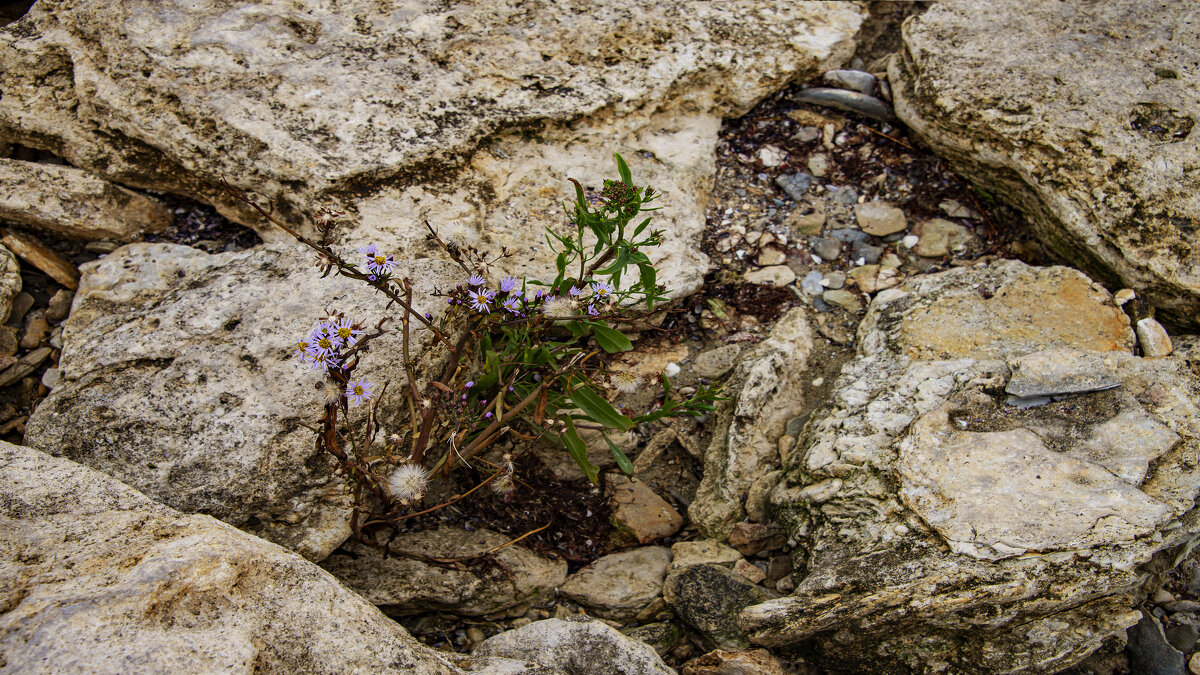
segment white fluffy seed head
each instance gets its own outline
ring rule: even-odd
[[[403,502],[415,501],[424,496],[428,482],[428,472],[422,467],[411,463],[399,466],[391,475],[388,482],[389,491],[396,500]]]
[[[551,318],[566,318],[572,316],[576,313],[575,302],[565,297],[555,297],[546,301],[542,309],[544,315]]]
[[[641,378],[631,372],[625,371],[612,372],[610,379],[612,386],[622,393],[630,394],[636,391],[641,383]]]
[[[442,236],[443,240],[447,246],[457,249],[464,249],[472,246],[475,240],[475,233],[466,226],[460,222],[456,222],[447,227]]]
[[[343,386],[333,380],[325,380],[322,385],[321,390],[322,401],[326,405],[336,404],[341,400],[344,390]]]

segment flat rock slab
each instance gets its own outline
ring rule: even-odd
[[[1107,292],[1076,271],[997,261],[911,279],[876,295],[859,328],[858,352],[835,381],[828,404],[813,415],[788,456],[784,479],[770,493],[776,517],[796,544],[794,594],[742,610],[739,624],[754,644],[812,648],[827,666],[854,672],[936,668],[980,672],[1057,672],[1077,662],[1138,621],[1131,609],[1145,595],[1150,561],[1193,537],[1200,483],[1200,378],[1188,364],[1198,352],[1193,341],[1180,340],[1180,354],[1148,360],[1133,355],[1129,323]],[[1005,386],[1042,366],[1052,390],[1092,366],[1110,388],[1055,395],[1036,406],[1012,405]]]
[[[243,252],[211,255],[192,248],[167,244],[132,244],[86,266],[64,334],[60,382],[29,419],[25,439],[32,446],[80,462],[114,476],[181,511],[213,515],[320,561],[349,535],[349,506],[327,458],[315,453],[312,432],[301,424],[319,410],[319,374],[290,357],[293,347],[331,306],[373,325],[383,317],[380,298],[369,286],[339,277],[320,278],[312,254],[300,245],[270,245]],[[446,304],[430,294],[435,286],[450,287],[462,276],[447,263],[426,260],[402,264],[397,274],[412,277],[420,310],[439,313]],[[381,338],[358,371],[376,383],[403,378],[400,361],[375,357],[401,349],[398,331]]]
[[[1132,287],[1175,322],[1200,326],[1200,250],[1197,246],[1196,223],[1200,221],[1200,110],[1200,9],[1193,3],[1134,0],[1108,2],[1095,12],[1070,3],[1040,3],[1035,6],[1015,0],[964,0],[937,4],[903,26],[903,49],[888,67],[896,114],[922,140],[971,181],[1026,212],[1037,236],[1053,251],[1115,287]]]
[[[604,623],[585,616],[568,619],[550,619],[534,622],[489,638],[474,649],[474,656],[494,656],[531,661],[559,669],[571,675],[609,675],[616,672],[625,675],[674,675],[675,671],[665,664],[652,647],[638,640],[627,637]]]
[[[660,595],[672,555],[669,548],[658,546],[650,546],[607,555],[572,575],[560,589],[563,595],[589,608],[599,616],[616,620],[631,620],[644,608]]]
[[[1108,389],[1119,385],[1114,357],[1100,353],[1091,353],[1059,348],[1033,353],[1008,361],[1012,376],[1004,389],[1008,393],[1022,398],[1076,393]]]
[[[0,442],[0,642],[6,671],[70,673],[199,672],[411,673],[417,675],[554,672],[503,659],[473,661],[425,648],[380,611],[304,558],[204,515],[186,515],[155,502],[117,480],[76,463],[31,449]]]

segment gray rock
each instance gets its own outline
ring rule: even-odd
[[[856,204],[859,196],[857,191],[848,186],[842,187],[830,186],[828,190],[829,195],[834,201],[842,204],[851,205]]]
[[[897,115],[913,132],[973,183],[1024,211],[1035,234],[1048,248],[1115,287],[1134,288],[1173,321],[1200,327],[1200,274],[1196,266],[1196,224],[1200,219],[1200,137],[1193,128],[1200,119],[1200,26],[1194,4],[1120,0],[1106,4],[1103,12],[1081,12],[1069,4],[1041,4],[1034,8],[1018,0],[965,0],[941,4],[903,24],[903,48],[888,68]],[[1155,54],[1152,66],[1128,54]],[[1020,22],[1009,20],[1020,11]]]
[[[20,297],[23,283],[18,262],[16,256],[5,247],[0,246],[0,315],[1,323],[7,322],[13,312],[15,299]],[[32,305],[32,297],[26,294],[30,301],[29,305],[23,308],[16,320],[21,320]]]
[[[1132,672],[1150,675],[1183,675],[1187,672],[1185,655],[1175,648],[1169,643],[1159,620],[1142,611],[1141,619],[1128,632],[1128,648]]]
[[[730,372],[736,364],[742,348],[737,344],[729,344],[706,351],[700,354],[693,360],[692,369],[696,375],[703,378],[714,379],[722,377]]]
[[[1167,356],[1172,352],[1173,348],[1171,340],[1168,334],[1161,324],[1152,318],[1143,318],[1136,323],[1136,331],[1139,345],[1143,355],[1148,358],[1153,358]]]
[[[859,312],[862,308],[862,300],[859,294],[850,290],[840,289],[827,290],[822,293],[822,299],[828,304],[840,307],[851,312]]]
[[[1028,397],[1075,393],[1108,389],[1118,386],[1120,381],[1116,371],[1116,360],[1101,353],[1092,353],[1064,348],[1057,348],[1024,355],[1011,360],[1008,365],[1013,375],[1004,388],[1007,393],[1020,397]]]
[[[809,246],[812,251],[824,260],[828,261],[837,259],[840,255],[842,247],[841,243],[838,239],[830,237],[813,237],[809,239]]]
[[[858,260],[862,260],[863,264],[870,265],[878,264],[884,252],[884,248],[867,244],[862,242],[857,241],[852,244],[851,257],[857,265]]]
[[[27,424],[25,443],[75,460],[119,478],[168,505],[186,512],[207,513],[320,561],[349,535],[349,507],[329,459],[316,454],[311,430],[299,424],[319,409],[318,374],[291,358],[292,347],[331,306],[373,324],[383,317],[380,298],[369,286],[336,276],[321,279],[305,246],[280,244],[213,256],[192,248],[168,244],[132,244],[84,267],[81,285],[65,328],[60,383],[38,407]],[[440,315],[445,302],[432,295],[433,287],[450,288],[462,275],[448,262],[425,260],[400,264],[398,275],[412,277],[419,309]],[[377,382],[403,380],[400,361],[375,357],[401,349],[398,330],[379,339],[359,370]],[[417,345],[423,344],[425,331],[417,331]],[[385,407],[380,410],[386,425],[390,417]]]
[[[743,608],[760,603],[772,596],[767,591],[721,568],[710,565],[692,565],[668,575],[664,588],[664,597],[679,619],[698,632],[710,646],[725,649],[740,649],[750,646],[745,633],[738,625],[737,616]]]
[[[824,288],[821,283],[824,277],[819,271],[814,270],[808,273],[801,282],[801,289],[806,293],[810,295],[817,295],[823,292]]]
[[[425,648],[381,612],[305,559],[204,515],[185,515],[158,503],[110,477],[73,462],[0,441],[0,599],[6,611],[0,616],[0,644],[8,671],[65,673],[200,672],[411,673],[415,675],[455,675],[467,672],[549,674],[547,670],[498,659],[471,663]]]
[[[850,70],[842,69],[825,72],[822,76],[825,80],[838,87],[858,92],[869,96],[874,93],[877,79],[874,75],[858,70]]]
[[[895,116],[891,106],[875,97],[860,93],[840,89],[824,88],[810,88],[802,90],[793,96],[794,100],[803,103],[808,103],[844,111],[858,113],[882,121],[895,121]]]
[[[944,668],[982,672],[1056,672],[1073,665],[1138,621],[1130,609],[1148,593],[1156,560],[1189,540],[1198,509],[1200,448],[1200,378],[1186,364],[1195,347],[1188,343],[1182,355],[1148,360],[1134,356],[1128,319],[1104,289],[1075,271],[1000,261],[914,278],[877,294],[858,329],[858,355],[840,371],[826,407],[815,412],[788,458],[786,478],[772,493],[774,516],[797,544],[794,594],[743,610],[740,621],[753,642],[771,647],[806,644],[831,667],[851,671]],[[1009,362],[1054,348],[1069,348],[1111,359],[1120,387],[1084,393],[1021,411],[996,396],[1009,379]]]
[[[860,242],[866,242],[870,240],[870,235],[860,230],[852,228],[838,228],[830,231],[828,235],[841,242],[852,244]]]
[[[656,622],[621,631],[628,637],[639,640],[651,646],[661,656],[665,656],[678,645],[683,635],[682,629],[673,623],[663,622]]]
[[[868,234],[876,236],[883,236],[904,231],[907,227],[907,221],[902,210],[890,204],[883,202],[872,201],[856,205],[854,210],[857,224],[862,231]]]
[[[797,172],[793,174],[786,174],[776,177],[775,182],[792,200],[799,202],[802,200],[805,194],[811,186],[813,178],[808,174],[801,172]]]
[[[671,549],[659,546],[650,546],[607,555],[572,575],[562,584],[561,591],[563,595],[593,610],[597,616],[620,621],[629,621],[638,615],[640,611],[661,594],[663,584],[671,558]]]
[[[584,616],[567,619],[550,619],[534,622],[520,628],[510,630],[487,639],[473,650],[473,656],[489,656],[526,660],[559,669],[569,675],[610,675],[614,673],[625,675],[674,675],[674,671],[665,664],[652,647],[636,639],[628,637],[601,622]]]

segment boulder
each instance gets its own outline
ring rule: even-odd
[[[532,661],[543,665],[560,669],[569,675],[674,675],[675,671],[665,664],[652,647],[636,639],[628,637],[599,621],[582,616],[565,619],[550,619],[534,622],[489,638],[474,649],[473,655],[477,657],[499,657]]]
[[[1107,292],[1073,269],[1031,267],[1015,261],[999,261],[922,277],[877,294],[859,329],[858,352],[836,381],[828,405],[815,414],[789,455],[786,478],[771,494],[776,514],[795,542],[793,595],[743,610],[740,624],[757,645],[806,645],[830,667],[849,670],[945,668],[975,672],[1057,672],[1072,665],[1138,621],[1132,609],[1153,579],[1196,534],[1200,488],[1200,379],[1183,356],[1147,360],[1133,355],[1129,321]]]
[[[708,263],[700,248],[705,209],[715,172],[714,152],[721,117],[741,114],[794,79],[806,79],[849,59],[865,11],[850,3],[757,2],[710,5],[678,0],[580,8],[547,4],[535,9],[495,0],[467,5],[381,4],[371,0],[291,2],[182,3],[166,6],[155,0],[115,4],[101,0],[42,0],[22,20],[0,32],[0,138],[57,153],[74,165],[121,184],[187,194],[213,204],[232,219],[258,229],[266,240],[284,236],[220,189],[221,176],[260,195],[286,223],[306,229],[321,204],[353,212],[363,232],[347,234],[347,244],[384,236],[407,258],[426,248],[424,218],[440,229],[459,221],[487,249],[509,246],[517,255],[504,261],[510,272],[553,267],[541,226],[563,227],[560,200],[571,192],[567,176],[594,187],[614,173],[611,153],[621,150],[630,158],[637,182],[668,194],[669,209],[658,222],[667,232],[659,281],[681,294],[699,287]]]
[[[320,561],[349,536],[349,508],[340,479],[333,478],[331,460],[316,453],[308,422],[320,410],[319,373],[291,358],[292,347],[330,307],[374,325],[385,315],[379,296],[367,285],[340,277],[320,279],[311,254],[297,244],[276,244],[242,252],[211,255],[192,248],[167,244],[132,244],[85,266],[70,318],[64,323],[61,380],[28,421],[25,440],[31,446],[81,462],[116,477],[179,511],[209,514]],[[415,303],[424,311],[440,312],[445,303],[430,295],[435,286],[450,287],[462,276],[449,263],[426,260],[402,263],[397,274],[413,278]],[[401,360],[379,358],[401,350],[398,330],[379,339],[357,372],[378,383],[403,381]]]
[[[733,399],[723,406],[717,417],[711,442],[705,450],[703,478],[687,514],[706,537],[724,539],[729,535],[735,523],[745,517],[744,500],[746,493],[756,480],[779,465],[777,442],[784,433],[786,421],[798,415],[806,400],[801,381],[808,370],[807,358],[813,348],[813,337],[806,313],[802,308],[792,308],[783,315],[766,338],[741,360],[725,385],[723,393]]]
[[[1054,252],[1114,288],[1131,287],[1175,322],[1200,326],[1200,251],[1195,230],[1200,219],[1200,132],[1193,131],[1200,116],[1200,10],[1194,4],[1122,0],[1106,3],[1098,11],[1071,3],[1024,3],[1019,0],[960,0],[939,3],[904,24],[902,51],[890,62],[889,73],[896,113],[912,132],[976,185],[1021,209],[1030,220],[1034,233]]]
[[[486,530],[469,531],[448,526],[420,532],[400,534],[390,542],[387,558],[380,550],[351,542],[320,564],[350,588],[391,615],[402,615],[430,611],[447,611],[470,616],[491,615],[552,600],[555,589],[567,578],[567,562],[547,560],[518,545],[506,546],[496,551],[493,565],[467,560],[508,542],[511,538]],[[436,564],[424,558],[447,560],[463,559],[464,563]],[[419,557],[405,557],[408,552]]]
[[[121,482],[87,467],[31,449],[0,442],[0,650],[6,672],[71,673],[201,672],[410,673],[424,675],[455,675],[465,673],[561,673],[504,659],[467,659],[423,647],[397,624],[317,566],[292,553],[204,515],[186,515],[155,502]]]
[[[619,621],[629,621],[661,594],[663,584],[671,558],[671,549],[659,546],[649,546],[607,555],[572,575],[561,588],[561,594],[593,611],[597,616]]]
[[[739,612],[747,607],[761,603],[775,595],[739,576],[715,565],[692,565],[669,573],[664,586],[664,598],[679,619],[696,631],[710,647],[733,650],[749,647],[745,631],[738,623]]]

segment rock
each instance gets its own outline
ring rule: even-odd
[[[687,663],[683,668],[682,675],[786,675],[786,672],[775,657],[763,648],[741,651],[714,650]]]
[[[39,346],[46,338],[50,331],[50,326],[45,317],[45,310],[36,310],[26,315],[25,325],[20,338],[19,343],[20,348],[27,350],[32,350]]]
[[[742,349],[739,344],[728,344],[701,353],[693,360],[692,367],[693,372],[699,377],[710,379],[717,379],[729,373],[736,364]]]
[[[181,514],[92,469],[27,448],[0,442],[0,594],[5,611],[0,617],[0,639],[7,669],[67,673],[191,672],[295,672],[318,673],[381,672],[452,675],[466,672],[453,664],[459,657],[435,652],[418,643],[397,624],[309,561],[206,516]],[[512,662],[478,660],[476,673],[546,673]]]
[[[19,264],[16,257],[6,248],[0,245],[0,324],[7,322],[12,312],[14,300],[21,294],[23,281],[21,277]]]
[[[924,257],[940,257],[955,253],[961,253],[977,240],[971,230],[961,225],[939,218],[932,218],[918,223],[913,229],[913,234],[919,238],[916,244],[911,248],[918,255]]]
[[[0,159],[0,182],[9,187],[0,196],[0,218],[39,231],[74,239],[113,239],[125,242],[139,240],[143,234],[161,232],[172,223],[173,217],[170,211],[158,201],[121,187],[81,170],[68,166]]]
[[[1181,675],[1185,673],[1186,661],[1184,654],[1173,647],[1167,640],[1160,621],[1146,612],[1141,612],[1141,618],[1128,632],[1128,649],[1130,656],[1130,664],[1132,672],[1154,675]]]
[[[47,389],[52,389],[57,386],[61,378],[61,371],[57,368],[52,367],[45,370],[40,381]]]
[[[1195,263],[1196,235],[1192,224],[1200,220],[1200,159],[1194,127],[1200,115],[1200,77],[1196,77],[1200,46],[1194,6],[1123,0],[1107,4],[1104,12],[1079,12],[1069,5],[1043,4],[1014,23],[1009,18],[1029,7],[1018,0],[941,3],[903,25],[903,48],[888,68],[897,114],[913,133],[974,184],[1025,212],[1037,237],[1050,249],[1113,286],[1133,288],[1172,321],[1200,327],[1200,272]],[[1154,54],[1153,68],[1127,54]]]
[[[865,293],[874,293],[898,285],[901,280],[896,269],[891,267],[885,267],[875,264],[868,264],[849,270],[846,275],[847,282],[852,284]]]
[[[978,220],[983,217],[976,211],[954,200],[944,200],[937,205],[941,211],[949,217],[973,220]]]
[[[800,236],[814,235],[820,233],[826,221],[826,213],[822,210],[815,210],[809,213],[805,213],[803,207],[798,207],[789,214],[787,222],[790,228]]]
[[[1200,673],[1200,652],[1193,654],[1188,661],[1188,671],[1194,675]]]
[[[784,472],[778,470],[768,472],[754,481],[748,490],[745,503],[747,518],[756,523],[765,523],[768,519],[769,501],[771,492],[782,478]],[[785,435],[780,437],[779,447],[790,447],[790,443],[795,439]]]
[[[825,407],[814,412],[789,459],[786,477],[772,494],[774,516],[797,546],[794,594],[745,609],[739,622],[754,643],[769,647],[804,644],[825,668],[855,672],[942,669],[981,672],[1057,672],[1073,665],[1138,621],[1131,609],[1156,585],[1157,563],[1190,538],[1200,492],[1200,378],[1186,364],[1197,347],[1189,341],[1178,356],[1150,360],[1134,356],[1128,319],[1103,288],[1074,270],[1001,260],[913,278],[876,296],[858,328],[857,356],[842,369]],[[1009,364],[1051,349],[1072,349],[1109,362],[1118,387],[1074,394],[1034,407],[1009,406],[1002,393],[1010,378]]]
[[[73,290],[77,288],[79,277],[79,271],[73,264],[65,260],[50,248],[34,237],[9,230],[4,230],[1,240],[7,249],[34,267],[44,272],[55,281],[68,289]]]
[[[1197,626],[1191,624],[1179,622],[1172,622],[1169,626],[1164,629],[1165,637],[1172,647],[1185,654],[1193,651],[1198,639],[1200,639],[1200,631]]]
[[[589,608],[598,616],[619,621],[629,621],[661,594],[663,584],[671,558],[671,550],[665,547],[651,546],[607,555],[570,576],[562,586],[561,591],[563,595]]]
[[[679,570],[693,565],[710,564],[724,565],[736,563],[743,555],[736,550],[718,541],[709,539],[679,542],[672,546],[672,555],[671,570]]]
[[[888,203],[871,201],[855,205],[854,211],[858,226],[865,233],[876,236],[884,236],[904,231],[908,227],[903,211]]]
[[[1118,386],[1121,381],[1116,372],[1116,361],[1102,353],[1086,352],[1065,348],[1056,348],[1028,354],[1012,359],[1008,363],[1012,375],[1004,390],[1011,395],[1023,398],[1104,390]]]
[[[293,346],[331,306],[373,324],[382,317],[383,304],[371,287],[340,277],[320,278],[308,250],[297,244],[268,245],[242,252],[211,255],[189,247],[166,244],[131,244],[83,268],[84,276],[65,327],[60,384],[35,410],[26,429],[25,443],[76,460],[121,479],[175,509],[212,515],[320,561],[349,535],[349,506],[328,458],[315,454],[312,432],[298,423],[319,410],[318,374],[290,357]],[[462,273],[448,263],[428,260],[402,263],[397,275],[412,277],[419,310],[440,314],[446,302],[430,295],[434,287],[448,288],[459,281]],[[375,381],[403,381],[400,362],[372,357],[401,349],[399,331],[379,338],[359,371]],[[390,424],[386,406],[381,409],[381,422]],[[427,334],[418,330],[413,337],[419,345]]]
[[[743,608],[760,603],[772,596],[769,592],[721,568],[709,565],[693,565],[669,574],[664,587],[664,598],[674,610],[678,618],[699,633],[708,644],[721,649],[740,649],[750,646],[743,630],[739,628],[737,621],[738,614]]]
[[[54,322],[60,322],[68,316],[73,299],[74,293],[66,289],[59,289],[49,300],[46,314],[46,318]]]
[[[52,3],[35,8],[22,21],[25,30],[0,39],[1,135],[31,147],[55,150],[71,164],[125,185],[186,194],[216,205],[229,218],[255,228],[267,241],[287,238],[220,189],[221,176],[254,193],[290,225],[310,232],[317,207],[323,204],[358,216],[343,229],[341,244],[390,241],[401,260],[430,255],[424,220],[441,230],[459,222],[490,252],[506,246],[518,255],[502,260],[496,273],[552,269],[554,254],[545,246],[543,226],[565,227],[560,201],[572,191],[567,176],[594,188],[613,175],[613,151],[627,153],[638,183],[671,195],[671,207],[655,223],[666,231],[658,279],[677,297],[698,289],[709,264],[700,247],[715,168],[714,157],[721,117],[736,117],[788,83],[840,65],[850,56],[864,11],[853,5],[809,6],[774,0],[767,6],[732,5],[700,9],[682,0],[619,9],[598,5],[581,12],[551,5],[531,14],[500,0],[460,9],[418,5],[399,16],[394,8],[366,0],[315,0],[302,10],[283,0],[231,7],[199,3],[164,14],[156,0],[140,0],[117,7],[101,0],[83,0],[65,10]],[[635,162],[632,148],[647,153]]]
[[[743,277],[747,282],[757,284],[769,284],[779,287],[786,286],[794,282],[796,277],[795,272],[785,265],[776,265],[774,266],[764,267],[746,272]]]
[[[811,186],[812,182],[812,176],[802,172],[797,172],[792,174],[785,174],[775,177],[775,183],[794,201],[801,202],[805,194]]]
[[[50,356],[53,351],[50,347],[39,347],[21,357],[17,362],[5,368],[0,374],[0,387],[6,387],[19,381],[32,373]],[[25,441],[29,444],[28,432],[27,428]]]
[[[822,299],[827,303],[841,307],[850,312],[857,312],[862,310],[862,302],[858,293],[842,289],[838,290],[825,290],[822,294]]]
[[[834,238],[828,237],[812,237],[809,241],[810,248],[813,252],[824,260],[829,261],[837,259],[840,255],[842,246],[840,241]]]
[[[785,151],[773,145],[765,145],[759,149],[756,155],[764,167],[769,168],[777,167],[785,163],[788,159]]]
[[[852,245],[850,258],[858,265],[874,265],[879,263],[885,249],[882,247],[869,245],[862,242],[855,241]]]
[[[767,266],[780,265],[786,262],[788,257],[786,251],[774,246],[768,246],[761,249],[757,258],[757,263],[761,266]]]
[[[29,293],[23,292],[18,292],[12,299],[8,320],[11,323],[16,324],[21,322],[27,313],[37,301]],[[0,250],[8,251],[1,247]]]
[[[650,645],[661,656],[665,656],[678,645],[683,635],[682,629],[674,624],[666,622],[657,622],[621,631],[627,636]]]
[[[683,526],[683,518],[675,509],[652,490],[645,482],[610,472],[606,479],[613,510],[612,517],[616,527],[629,535],[636,541],[643,544],[672,535]]]
[[[877,80],[875,76],[869,73],[857,70],[843,70],[831,70],[822,75],[825,80],[838,87],[858,92],[868,96],[874,93]]]
[[[829,235],[834,238],[844,243],[848,243],[852,245],[858,243],[865,243],[870,240],[870,235],[858,229],[852,228],[840,228],[829,231]]]
[[[1125,288],[1117,291],[1113,297],[1115,305],[1122,306],[1137,297],[1136,292],[1132,289]]]
[[[601,622],[584,616],[567,619],[548,619],[531,623],[523,627],[501,633],[486,640],[472,651],[475,657],[500,657],[530,661],[546,666],[556,668],[568,675],[609,675],[616,672],[625,675],[673,675],[674,671],[665,665],[653,648],[638,640],[625,636]]]
[[[821,283],[824,277],[821,272],[814,270],[808,273],[800,283],[801,290],[808,295],[818,295],[823,292],[824,288]]]
[[[807,357],[813,350],[813,335],[804,309],[794,308],[787,311],[764,340],[740,362],[726,384],[723,392],[733,400],[721,406],[713,423],[713,437],[704,452],[704,473],[695,497],[688,510],[688,515],[706,537],[721,539],[727,536],[735,523],[744,517],[744,496],[754,481],[778,466],[777,442],[788,419],[797,415],[806,402],[800,381],[808,371]]]
[[[832,290],[836,290],[841,288],[845,285],[846,279],[845,274],[835,271],[823,275],[821,282],[822,287]]]
[[[766,524],[741,522],[735,525],[729,536],[729,544],[746,556],[751,556],[761,552],[775,550],[783,547],[786,540],[784,533],[778,527]]]
[[[745,580],[752,584],[760,584],[766,577],[766,572],[744,559],[736,561],[733,569],[734,573],[740,576]]]
[[[1145,318],[1138,321],[1136,325],[1136,331],[1138,342],[1144,356],[1148,358],[1155,358],[1169,355],[1172,351],[1173,347],[1169,336],[1163,327],[1154,318]]]
[[[851,187],[847,186],[842,187],[834,186],[828,186],[827,193],[832,200],[837,203],[849,205],[853,205],[857,203],[859,197],[858,192]]]
[[[827,155],[819,153],[815,153],[810,156],[807,162],[807,167],[810,173],[815,177],[825,177],[829,170],[830,163]]]
[[[436,529],[398,535],[389,545],[387,558],[381,550],[350,542],[320,565],[347,586],[390,615],[403,615],[431,611],[445,611],[468,616],[493,615],[518,607],[547,602],[567,577],[566,561],[549,561],[518,545],[506,546],[496,551],[495,560],[503,571],[467,564],[464,569],[436,565],[404,556],[408,553],[443,559],[470,559],[508,542],[511,538],[486,530],[469,531],[445,525]]]
[[[895,118],[891,106],[876,98],[865,94],[840,89],[824,88],[807,88],[794,95],[794,101],[818,105],[844,111],[858,113],[880,121],[894,121]]]

